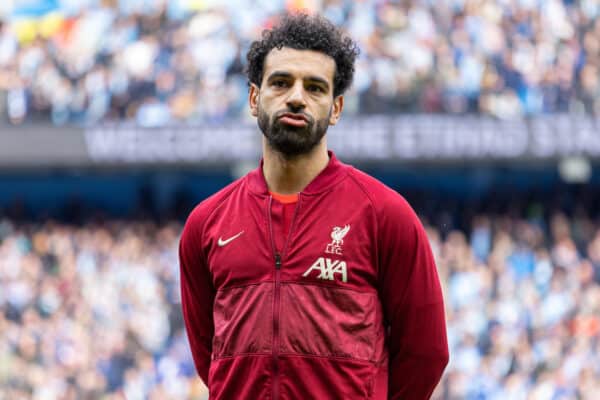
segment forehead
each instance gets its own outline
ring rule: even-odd
[[[335,62],[333,58],[321,52],[310,50],[300,50],[284,47],[280,49],[275,48],[269,52],[265,60],[264,71],[264,77],[268,77],[272,73],[276,71],[289,73],[296,77],[313,76],[321,77],[332,84],[335,71]]]

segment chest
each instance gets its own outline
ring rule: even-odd
[[[226,207],[216,216],[205,234],[209,242],[207,256],[215,288],[220,289],[228,287],[250,285],[274,280],[279,260],[280,281],[364,289],[367,286],[375,287],[377,278],[376,222],[370,207],[354,203],[345,205],[327,198],[301,198],[296,204],[286,205],[272,201],[258,202],[233,210]]]

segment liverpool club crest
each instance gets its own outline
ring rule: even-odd
[[[332,242],[327,245],[325,252],[330,254],[334,254],[341,255],[342,253],[343,238],[344,238],[350,229],[350,225],[345,225],[343,228],[338,226],[334,227],[331,233]]]

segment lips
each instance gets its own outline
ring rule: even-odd
[[[306,126],[308,122],[307,117],[302,114],[286,113],[285,113],[278,118],[280,122],[289,125],[297,127],[302,127]]]

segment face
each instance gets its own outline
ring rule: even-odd
[[[336,125],[343,107],[343,96],[333,97],[333,81],[335,70],[335,61],[331,57],[319,52],[308,50],[298,50],[285,47],[281,49],[274,49],[266,56],[262,83],[260,88],[253,84],[250,88],[249,101],[252,115],[257,117],[259,126],[270,147],[286,156],[295,156],[308,153],[320,143],[329,125]]]

